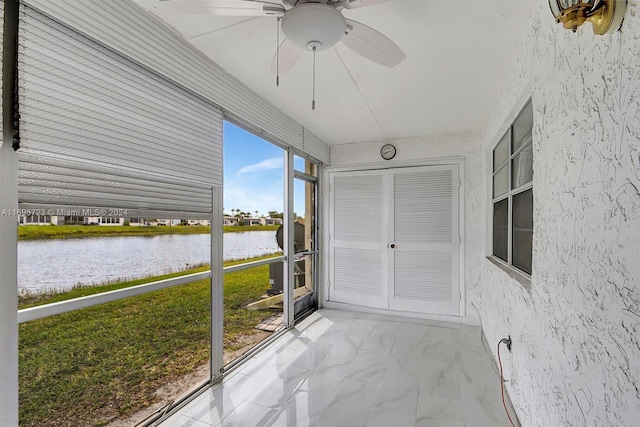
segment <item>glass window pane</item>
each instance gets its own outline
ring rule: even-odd
[[[532,104],[530,101],[520,115],[516,120],[514,124],[514,137],[513,148],[512,152],[515,152],[527,142],[531,138],[533,122]]]
[[[224,342],[223,353],[224,365],[227,365],[240,357],[264,340],[285,327],[284,322],[283,306],[284,270],[282,261],[273,264],[260,266],[224,275]],[[243,263],[243,262],[226,262],[224,266]],[[258,260],[263,258],[250,259]]]
[[[316,202],[315,197],[316,193],[315,184],[295,178],[294,183],[294,211],[296,215],[295,235],[294,240],[299,247],[295,249],[297,253],[294,262],[294,275],[295,279],[294,290],[294,315],[297,319],[300,315],[317,306],[317,300],[314,294],[315,254],[300,255],[301,251],[316,250],[315,225]]]
[[[496,198],[506,193],[509,189],[509,168],[505,166],[493,176],[493,197]]]
[[[294,155],[294,169],[312,176],[317,176],[317,165],[313,162],[296,155]]]
[[[20,426],[73,426],[132,425],[131,417],[139,417],[142,411],[152,412],[172,402],[194,387],[209,381],[211,321],[211,280],[206,279],[156,291],[145,294],[24,323],[19,326],[19,356]],[[54,295],[40,295],[36,304],[72,299],[79,295],[113,290],[119,287],[137,286],[141,281],[127,281],[112,285],[101,285],[80,288]],[[27,298],[21,298],[20,307],[25,308],[33,304]],[[165,279],[169,276],[164,275],[148,280]],[[198,270],[207,270],[208,266]]]
[[[508,253],[508,199],[505,199],[494,204],[493,217],[493,255],[505,261],[508,261],[507,257]]]
[[[300,171],[304,172],[305,170],[305,163],[306,163],[305,159],[299,156],[295,155],[294,156],[294,169]]]
[[[533,202],[532,189],[531,189],[513,196],[513,234],[512,265],[531,275],[532,255],[533,217]]]
[[[507,131],[495,148],[493,152],[493,171],[495,171],[508,160],[510,156],[509,151],[509,137],[510,133]]]
[[[522,150],[512,161],[512,188],[514,189],[531,181],[533,177],[533,155],[532,144],[530,144]]]
[[[224,134],[224,205],[228,214],[224,219],[227,223],[224,238],[224,252],[225,266],[280,255],[283,247],[284,183],[285,151],[260,137],[225,121]],[[224,275],[224,365],[231,363],[275,332],[283,328],[283,291],[286,287],[283,262],[256,267]],[[304,167],[305,159],[295,157],[294,164]]]

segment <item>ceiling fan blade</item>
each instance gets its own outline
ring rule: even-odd
[[[296,46],[286,38],[281,44],[279,50],[279,74],[285,74],[290,71],[300,58],[304,51]],[[276,75],[277,71],[277,55],[274,55],[271,66],[271,74]]]
[[[347,19],[347,28],[345,34],[341,40],[345,45],[357,53],[372,61],[388,67],[394,67],[407,58],[403,51],[393,42],[388,38],[379,32],[365,25],[355,21]]]
[[[345,0],[343,4],[339,5],[347,9],[352,9],[364,7],[374,5],[388,1],[389,0]]]
[[[286,10],[281,4],[254,0],[165,0],[160,2],[162,10],[174,13],[181,13],[203,15],[238,16],[282,16]]]

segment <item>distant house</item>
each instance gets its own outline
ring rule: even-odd
[[[283,221],[281,218],[275,218],[253,217],[248,217],[240,218],[232,216],[223,216],[223,226],[237,226],[241,224],[251,226],[266,225],[282,225]]]
[[[57,225],[60,217],[56,216],[46,215],[31,215],[27,216],[22,215],[18,216],[18,225],[50,225],[52,224]]]
[[[129,224],[131,226],[144,226],[148,225],[148,220],[144,218],[135,217],[133,218],[126,218],[125,220],[125,224],[127,220]]]
[[[112,217],[84,217],[83,223],[86,225],[96,225],[107,226],[124,225],[124,218]]]
[[[283,220],[280,218],[261,218],[262,222],[262,225],[281,225],[283,224]]]
[[[157,225],[162,226],[175,226],[180,225],[181,221],[180,219],[157,219]]]
[[[262,220],[264,219],[262,218],[244,218],[243,221],[245,225],[253,226],[256,225],[263,225]]]
[[[191,226],[207,226],[211,225],[211,221],[209,220],[187,220],[186,225]]]
[[[58,217],[58,221],[57,221],[56,225],[83,225],[88,224],[88,218],[83,216],[79,216],[65,215],[66,216],[62,216]]]
[[[237,226],[238,224],[238,220],[236,217],[230,216],[224,216],[223,219],[223,225],[226,226]]]
[[[282,225],[283,221],[281,218],[274,218],[254,217],[249,218],[243,218],[242,220],[245,225],[253,226],[264,225]]]

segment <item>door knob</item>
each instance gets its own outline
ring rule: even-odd
[[[392,243],[393,244],[391,244],[388,246],[393,249],[397,246],[396,245]]]

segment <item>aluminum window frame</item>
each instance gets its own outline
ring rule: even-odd
[[[293,182],[292,184],[295,188],[295,180],[297,179],[305,183],[312,184],[314,189],[314,213],[314,226],[312,232],[314,236],[314,246],[312,250],[306,251],[305,255],[312,257],[313,272],[312,273],[313,286],[316,300],[316,310],[319,306],[320,297],[319,286],[321,262],[321,241],[320,236],[321,230],[320,226],[321,218],[320,199],[321,191],[321,185],[319,177],[322,172],[322,163],[294,149],[293,165],[294,169],[293,174]],[[315,175],[314,175],[295,169],[295,158],[296,156],[305,160],[305,161],[313,164],[315,168]],[[305,311],[296,318],[294,306],[293,319],[294,325],[303,320],[311,311]]]
[[[503,133],[497,143],[493,145],[491,153],[491,168],[492,172],[491,187],[492,200],[491,203],[491,218],[494,219],[495,209],[495,205],[499,202],[507,200],[508,204],[507,241],[507,260],[498,257],[495,253],[493,242],[495,234],[495,229],[492,221],[491,234],[491,259],[525,277],[530,280],[533,271],[533,264],[531,270],[531,274],[526,272],[513,264],[513,225],[514,221],[513,202],[514,197],[529,190],[533,190],[533,174],[531,180],[513,189],[513,163],[515,158],[521,153],[529,147],[533,145],[533,130],[529,137],[525,140],[517,150],[513,150],[515,134],[515,125],[529,107],[533,106],[531,96],[527,100],[509,125],[507,130]],[[507,168],[508,174],[508,191],[496,197],[493,193],[496,175],[505,168]],[[494,165],[495,150],[508,133],[509,138],[508,141],[509,155],[506,161],[499,165]],[[533,207],[531,215],[533,216]]]

